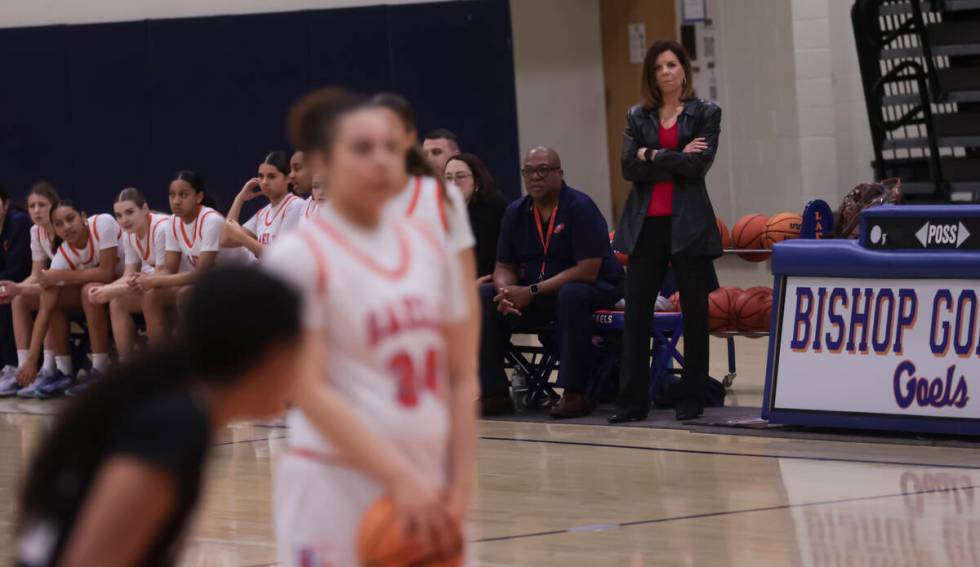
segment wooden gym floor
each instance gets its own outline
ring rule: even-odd
[[[481,422],[478,491],[471,516],[470,533],[480,566],[747,565],[755,566],[980,565],[980,453],[978,449],[710,434],[673,430],[573,425],[554,423]],[[208,566],[275,565],[276,555],[271,523],[271,479],[275,456],[284,448],[285,429],[240,423],[227,429],[213,452],[207,490],[182,564]],[[29,457],[58,402],[4,400],[0,402],[0,562],[8,563],[12,554],[10,531],[16,493]],[[757,406],[760,402],[765,341],[739,341],[739,374],[732,403]],[[724,375],[724,342],[713,341],[712,375]],[[755,283],[760,275],[748,271],[744,284]]]

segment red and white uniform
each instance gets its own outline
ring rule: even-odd
[[[309,220],[316,216],[320,208],[320,202],[316,200],[311,196],[304,200],[303,217],[302,215],[301,223]]]
[[[32,225],[30,231],[30,244],[33,262],[51,261],[55,255],[55,251],[52,247],[52,239],[54,235],[43,227],[39,225]]]
[[[221,248],[220,243],[225,224],[225,217],[210,207],[201,206],[197,216],[193,222],[186,223],[176,215],[172,215],[166,234],[166,252],[181,252],[180,273],[191,271],[196,267],[202,253],[207,252],[218,252],[217,261],[222,263],[233,262],[242,262],[246,263],[254,261],[254,256],[245,248]]]
[[[63,242],[59,247],[51,263],[51,270],[81,270],[99,267],[101,260],[101,254],[103,250],[118,248],[122,232],[117,222],[113,216],[108,214],[98,214],[86,219],[86,226],[89,232],[88,244],[82,249],[77,249],[68,242]],[[115,272],[117,276],[122,274],[122,263],[120,257]]]
[[[459,188],[452,184],[445,187],[445,197],[442,184],[434,177],[411,177],[405,189],[388,201],[385,206],[385,213],[397,217],[415,219],[427,226],[440,228],[445,238],[449,251],[456,252],[475,246],[475,241],[471,227],[466,203]]]
[[[159,213],[149,213],[147,217],[148,228],[146,238],[141,239],[134,233],[123,234],[123,244],[125,261],[126,265],[137,264],[137,270],[151,275],[157,266],[163,264],[165,260],[167,230],[170,228],[171,216]]]
[[[273,207],[271,203],[262,208],[245,223],[243,227],[254,234],[259,242],[264,245],[269,245],[279,236],[296,228],[303,217],[304,209],[304,200],[292,193],[288,193],[277,206]]]
[[[332,388],[350,404],[366,424],[404,453],[404,457],[438,488],[445,486],[449,445],[448,369],[443,329],[447,322],[465,319],[467,310],[458,260],[446,251],[444,243],[419,223],[403,220],[386,222],[372,231],[350,224],[325,203],[316,218],[278,240],[262,258],[266,268],[296,285],[303,293],[305,325],[324,334],[329,356],[324,387]],[[300,410],[294,409],[288,414],[290,449],[280,462],[275,492],[275,519],[282,565],[358,565],[355,543],[362,513],[382,494],[382,485],[343,462]]]

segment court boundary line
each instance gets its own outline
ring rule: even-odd
[[[252,443],[262,441],[274,440],[283,439],[287,439],[289,435],[284,435],[282,436],[272,436],[257,438],[240,440],[236,441],[226,441],[217,443],[213,443],[209,446],[213,447],[224,446],[237,444],[248,443]]]
[[[828,462],[845,462],[849,463],[942,468],[973,470],[980,470],[980,466],[944,464],[862,459],[850,459],[835,457],[805,456],[793,455],[777,455],[762,453],[742,453],[727,451],[718,451],[661,447],[648,447],[637,445],[624,445],[577,441],[519,438],[492,436],[479,436],[480,440],[521,442],[530,443],[540,443],[590,447],[623,449],[701,455],[711,455],[754,458],[804,460]]]
[[[961,487],[943,488],[897,493],[810,502],[806,502],[798,504],[786,504],[752,508],[694,514],[661,518],[604,524],[612,529],[696,519],[710,518],[731,515],[782,510],[859,502],[907,496],[947,493],[953,491],[978,489],[980,485],[971,485]],[[487,543],[573,533],[589,532],[591,530],[583,530],[581,526],[576,526],[571,528],[505,536],[499,536],[474,540],[468,543]],[[593,533],[607,530],[594,530]]]

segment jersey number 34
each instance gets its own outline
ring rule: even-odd
[[[438,353],[434,348],[425,352],[423,368],[419,369],[413,357],[407,352],[403,351],[396,354],[390,359],[388,366],[396,378],[397,382],[398,400],[402,406],[415,407],[418,403],[420,390],[427,390],[435,394],[438,389]]]

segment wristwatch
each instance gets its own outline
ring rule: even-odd
[[[538,284],[532,284],[529,286],[529,290],[532,297],[537,295],[539,292],[539,288]]]
[[[644,153],[644,157],[647,162],[648,162],[652,161],[654,153],[654,149],[652,148],[646,148]]]

